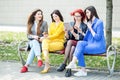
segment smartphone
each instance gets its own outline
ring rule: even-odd
[[[64,23],[64,28],[68,31],[72,29],[73,27],[69,24],[71,23]]]

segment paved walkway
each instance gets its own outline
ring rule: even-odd
[[[64,75],[65,71],[63,72],[58,72],[56,71],[56,67],[52,67],[49,73],[45,74],[41,74],[39,73],[43,68],[44,67],[40,68],[37,68],[36,65],[33,65],[29,67],[29,72],[25,73],[21,73],[19,72],[21,68],[22,67],[20,63],[16,62],[4,62],[0,61],[0,80],[120,80],[120,72],[116,72],[111,76],[108,75],[107,72],[99,71],[88,71],[88,76],[84,77],[77,77],[73,76],[66,78]],[[74,70],[73,73],[75,72]]]

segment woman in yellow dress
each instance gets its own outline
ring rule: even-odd
[[[43,73],[47,73],[50,69],[49,58],[49,51],[55,51],[64,49],[65,36],[64,38],[65,34],[64,29],[64,22],[63,24],[64,21],[62,16],[59,10],[55,10],[51,13],[52,23],[51,22],[50,26],[48,30],[48,35],[45,35],[43,38],[42,45],[42,49],[45,61],[45,66],[43,70],[41,71],[42,75]]]

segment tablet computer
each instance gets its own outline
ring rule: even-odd
[[[70,30],[72,29],[72,25],[71,27],[70,23],[64,23],[64,28],[69,31]]]

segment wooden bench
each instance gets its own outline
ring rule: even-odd
[[[116,49],[114,45],[111,45],[107,48],[106,53],[98,54],[83,54],[86,56],[98,56],[105,57],[107,61],[107,65],[110,76],[114,71],[115,62],[117,53],[116,54]],[[27,59],[22,56],[25,55],[27,56],[26,53],[27,54],[29,50],[28,51],[27,45],[28,41],[21,41],[18,45],[18,55],[20,59],[20,61],[22,64],[23,66],[26,62],[25,59]],[[53,52],[50,52],[56,54],[61,54],[61,55],[65,53],[61,53],[61,51],[57,51]],[[112,60],[111,58],[112,56]],[[24,54],[24,53],[25,53],[26,54]],[[110,60],[111,60],[111,61],[110,62]]]

